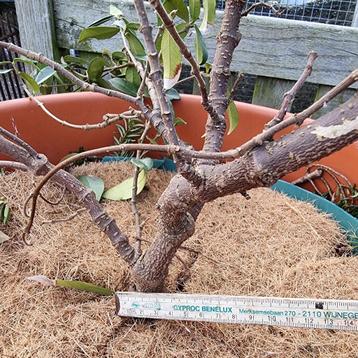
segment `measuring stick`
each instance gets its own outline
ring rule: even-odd
[[[206,295],[190,294],[145,293],[130,292],[116,292],[116,315],[123,316],[172,320],[201,321],[219,323],[246,324],[273,325],[278,326],[312,328],[358,331],[358,301],[352,300],[319,299],[262,297]]]

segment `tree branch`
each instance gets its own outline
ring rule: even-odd
[[[143,0],[134,0],[135,7],[141,24],[141,31],[143,35],[147,51],[148,59],[150,66],[150,70],[149,77],[152,82],[156,95],[156,99],[158,100],[164,124],[168,132],[168,142],[171,144],[178,145],[179,141],[177,135],[173,122],[173,116],[167,99],[164,95],[164,89],[163,85],[162,72],[159,60],[159,55],[156,49],[152,34],[152,28],[149,21]]]
[[[221,150],[226,128],[225,115],[228,103],[226,94],[228,85],[228,81],[230,77],[230,67],[234,51],[239,43],[241,36],[239,32],[239,26],[241,15],[245,2],[237,0],[227,0],[225,4],[225,9],[220,31],[217,37],[216,49],[212,68],[210,86],[210,93],[209,98],[218,116],[213,118],[209,116],[206,124],[206,128],[204,148],[205,151],[213,152]]]
[[[269,4],[265,2],[258,2],[260,3],[255,3],[253,4],[248,8],[244,11],[243,11],[241,16],[244,17],[248,15],[249,15],[250,12],[254,10],[258,7],[264,7],[271,10],[274,14],[274,15],[278,16],[282,15],[285,10],[286,12],[286,8],[285,7],[282,9],[276,9],[274,5]]]
[[[182,54],[190,64],[192,69],[193,74],[197,80],[200,92],[202,99],[202,103],[203,107],[208,113],[212,118],[217,118],[217,114],[215,110],[209,101],[205,81],[202,76],[200,72],[200,68],[198,64],[194,58],[191,52],[186,45],[177,31],[174,23],[163,6],[159,0],[150,0],[150,3],[162,20],[166,28],[178,46]]]
[[[25,86],[23,86],[24,92],[28,95],[29,99],[34,101],[46,114],[60,124],[71,128],[85,130],[101,129],[113,124],[122,119],[126,120],[130,118],[137,118],[139,113],[135,113],[129,116],[122,116],[121,114],[112,116],[108,115],[103,116],[103,121],[99,123],[93,124],[88,123],[81,125],[74,124],[66,121],[59,118],[46,108],[46,106],[38,99],[31,94]],[[125,113],[131,114],[131,112],[136,112],[133,110]]]
[[[307,64],[303,72],[295,84],[291,89],[291,90],[285,93],[284,96],[283,102],[279,111],[275,117],[271,121],[265,125],[265,128],[269,128],[274,126],[283,120],[287,112],[289,107],[296,95],[303,85],[308,77],[311,75],[312,71],[313,64],[317,57],[318,57],[317,53],[313,51],[309,53],[308,58]]]
[[[28,171],[28,170],[27,166],[22,163],[18,162],[8,161],[4,161],[0,160],[0,168],[15,169],[15,170]]]
[[[93,220],[99,227],[109,238],[119,255],[130,265],[134,265],[134,250],[128,241],[128,238],[122,233],[113,219],[108,216],[96,199],[94,193],[90,190],[86,188],[74,177],[70,174],[62,170],[53,175],[53,180],[62,185],[68,190],[75,195],[82,204],[89,212]],[[3,136],[0,136],[0,152],[23,164],[36,175],[43,175],[51,170],[53,166],[49,164],[46,157],[37,153],[33,156],[23,147],[7,139]],[[2,128],[2,133],[6,133],[8,139],[13,135]]]

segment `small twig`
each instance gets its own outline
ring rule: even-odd
[[[265,126],[266,129],[270,128],[274,126],[283,120],[288,110],[290,105],[295,97],[297,93],[302,87],[306,80],[311,74],[314,61],[315,61],[318,56],[316,52],[311,51],[308,56],[307,64],[303,72],[293,87],[289,91],[284,94],[284,98],[280,109],[275,117],[269,122]]]
[[[350,74],[342,81],[323,96],[309,107],[300,113],[291,115],[291,116],[272,127],[265,130],[261,133],[252,138],[247,142],[233,150],[233,154],[236,156],[241,156],[251,150],[255,147],[262,144],[264,141],[269,140],[277,133],[282,130],[292,125],[301,125],[305,119],[306,119],[323,107],[327,103],[334,98],[340,93],[358,80],[358,68]]]
[[[120,115],[116,115],[111,117],[106,115],[107,116],[103,116],[103,121],[99,123],[93,124],[85,123],[87,124],[80,125],[74,124],[66,121],[59,118],[47,109],[45,105],[39,100],[31,94],[29,90],[24,86],[23,85],[24,92],[28,95],[29,99],[34,101],[46,114],[57,122],[64,126],[65,126],[76,129],[86,130],[101,129],[106,127],[124,118]]]
[[[186,82],[187,81],[188,81],[196,78],[194,77],[196,76],[193,75],[189,76],[180,80],[177,82],[176,82],[174,86],[177,87],[175,86],[181,85],[181,84]]]
[[[0,128],[0,134],[11,141],[24,149],[34,158],[38,158],[38,155],[36,151],[28,144],[18,137],[17,136],[1,127]]]
[[[85,208],[81,208],[69,216],[65,218],[58,219],[54,219],[42,222],[41,225],[57,223],[62,222],[66,222],[70,221],[75,218],[78,214],[85,211],[86,210]]]
[[[243,77],[244,79],[244,75],[243,73],[239,73],[234,82],[229,96],[228,101],[229,102],[231,101],[234,95],[238,85],[242,79]]]
[[[203,107],[214,120],[218,117],[216,111],[211,104],[209,100],[205,80],[201,74],[199,65],[194,58],[191,52],[186,45],[177,31],[174,23],[170,17],[162,4],[160,0],[150,0],[150,3],[156,11],[163,22],[166,28],[178,46],[182,54],[185,58],[191,65],[193,74],[197,80],[200,92],[202,99],[202,103]]]
[[[243,17],[247,16],[250,12],[254,10],[258,7],[264,7],[270,9],[275,14],[273,15],[280,16],[288,9],[285,7],[281,9],[279,8],[280,9],[275,8],[275,5],[269,4],[265,2],[258,2],[260,3],[255,3],[253,4],[248,8],[244,11],[243,11],[241,16]]]
[[[0,168],[5,168],[19,170],[24,171],[28,171],[28,167],[25,165],[19,162],[9,161],[4,161],[0,160]]]
[[[138,184],[138,177],[141,169],[137,166],[135,166],[133,178],[133,182],[131,202],[131,207],[134,218],[136,231],[136,238],[135,253],[136,257],[134,258],[139,258],[142,254],[141,246],[142,228],[143,228],[141,222],[140,214],[138,209],[136,200]],[[147,132],[150,128],[150,123],[146,122],[143,132],[138,142],[142,144],[146,137]],[[137,150],[136,159],[140,158],[142,152],[139,150]]]
[[[300,185],[310,180],[313,180],[321,177],[323,173],[321,169],[316,169],[315,171],[308,173],[308,172],[303,176],[291,182],[291,184],[296,185]]]

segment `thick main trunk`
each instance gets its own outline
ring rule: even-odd
[[[149,292],[158,291],[162,289],[171,261],[180,245],[194,233],[196,219],[205,203],[226,195],[242,192],[258,187],[269,186],[288,173],[339,150],[358,139],[358,96],[356,95],[341,107],[319,119],[313,124],[299,129],[294,132],[283,137],[278,142],[270,142],[255,149],[240,159],[228,163],[216,165],[201,165],[197,169],[203,175],[204,179],[202,186],[194,188],[180,174],[174,177],[160,199],[158,205],[160,213],[157,237],[146,253],[136,264],[133,269],[133,277],[138,290]]]

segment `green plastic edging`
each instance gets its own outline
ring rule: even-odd
[[[340,226],[346,233],[349,242],[352,246],[356,255],[358,254],[358,219],[357,219],[338,206],[322,197],[307,190],[301,188],[297,186],[281,180],[280,180],[271,187],[271,188],[276,191],[284,194],[292,198],[303,201],[308,202],[312,204],[318,209],[330,215]]]
[[[271,188],[276,191],[298,200],[308,202],[314,205],[318,209],[325,213],[330,215],[340,226],[346,233],[348,241],[353,248],[354,255],[358,255],[358,220],[354,217],[335,204],[318,195],[287,182],[280,180],[271,187]],[[161,160],[154,159],[154,168],[175,172],[176,168],[174,163],[171,159],[165,158]],[[107,156],[102,159],[103,162],[127,161],[131,158],[125,157]]]

